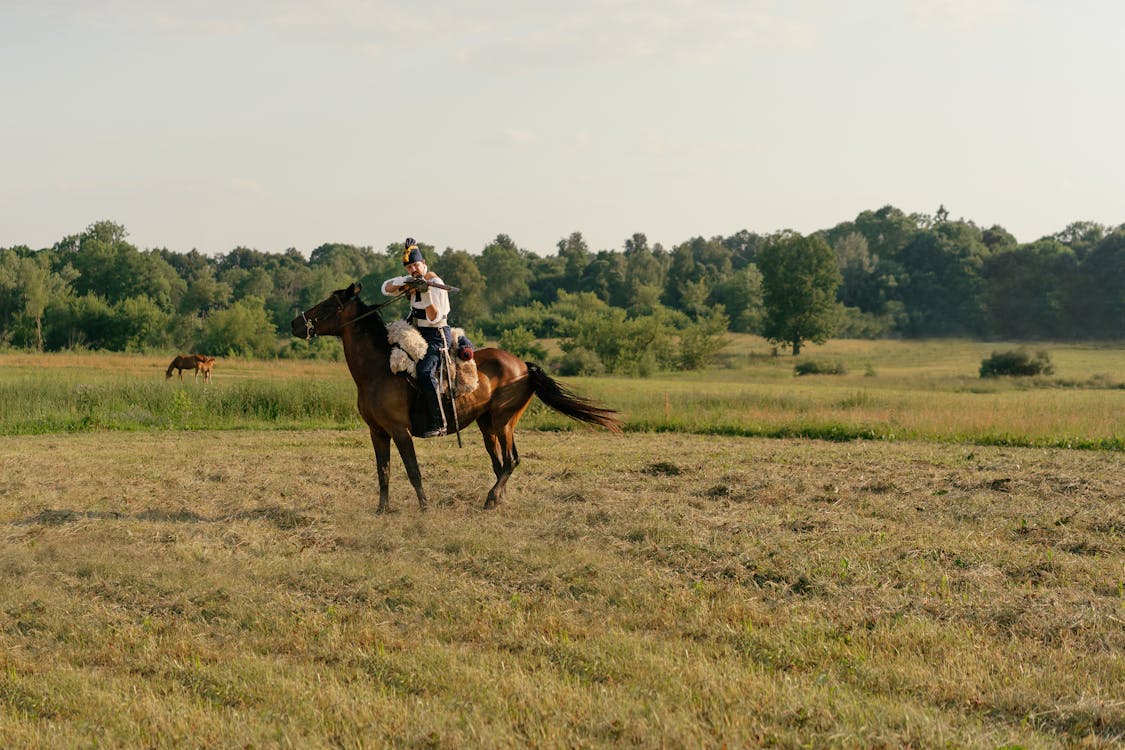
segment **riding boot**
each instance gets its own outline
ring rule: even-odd
[[[424,389],[422,395],[425,402],[428,419],[427,429],[419,436],[423,438],[434,437],[438,437],[446,434],[444,418],[441,410],[440,399],[436,391]]]

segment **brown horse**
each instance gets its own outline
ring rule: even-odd
[[[173,359],[166,372],[166,379],[170,379],[174,369],[179,371],[180,382],[182,382],[184,369],[194,369],[193,377],[197,377],[202,371],[205,383],[211,382],[211,371],[216,361],[214,357],[196,354],[178,356]]]
[[[360,284],[356,283],[336,292],[291,321],[292,335],[310,339],[316,335],[333,335],[342,339],[346,362],[358,390],[357,407],[369,428],[376,459],[380,493],[378,512],[388,511],[390,442],[394,440],[422,510],[428,505],[412,437],[411,403],[415,400],[416,386],[406,376],[392,374],[389,364],[390,349],[386,327],[378,312],[383,305],[368,306],[359,299]],[[514,439],[515,426],[534,395],[565,416],[621,433],[621,428],[617,413],[574,395],[535,365],[524,362],[508,352],[491,347],[475,351],[479,386],[473,391],[456,399],[457,424],[462,428],[477,421],[496,479],[487,496],[484,508],[492,508],[503,499],[506,483],[519,461]],[[446,399],[446,414],[451,413]]]

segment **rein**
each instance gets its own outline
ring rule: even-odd
[[[405,295],[405,292],[400,292],[385,302],[373,305],[369,310],[342,324],[338,327],[342,329],[362,319],[374,314],[378,313],[380,309],[389,305]],[[301,312],[301,318],[305,322],[306,330],[306,340],[310,341],[316,336],[315,327],[316,318],[307,318],[305,312]],[[341,312],[346,304],[342,303],[337,299],[339,306],[337,313]],[[358,295],[354,298],[358,300]]]

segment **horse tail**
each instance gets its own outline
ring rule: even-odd
[[[179,358],[177,357],[173,359],[166,372],[166,379],[172,378],[172,373]]]
[[[621,423],[617,411],[599,406],[593,402],[577,395],[549,376],[538,365],[526,363],[533,392],[547,405],[557,411],[575,420],[603,427],[617,434],[622,434]]]

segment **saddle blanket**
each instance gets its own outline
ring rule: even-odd
[[[390,368],[393,373],[403,373],[412,378],[416,378],[416,364],[426,353],[428,345],[414,326],[403,319],[391,323],[388,327],[388,341],[391,345]],[[449,360],[455,363],[454,396],[461,396],[472,392],[478,386],[478,376],[475,360],[461,360],[456,353],[458,343],[464,336],[464,330],[460,328],[451,328],[451,335],[453,345],[449,351]]]

